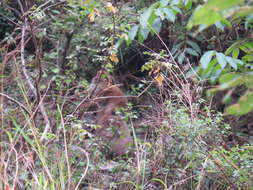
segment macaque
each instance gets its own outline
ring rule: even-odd
[[[115,115],[112,119],[111,123],[113,127],[117,127],[117,129],[114,133],[113,136],[110,141],[110,149],[111,151],[119,156],[126,153],[130,149],[133,144],[133,139],[131,135],[131,133],[128,127],[126,122],[120,118],[116,116]]]
[[[109,120],[112,115],[114,110],[117,108],[126,106],[127,102],[127,98],[124,95],[122,91],[117,85],[113,85],[113,78],[104,70],[100,70],[97,74],[92,80],[91,85],[89,91],[91,100],[93,101],[93,108],[95,104],[95,106],[97,110],[96,123],[97,124],[101,126],[101,128],[97,130],[97,134],[99,134],[100,135],[102,131],[109,127]]]

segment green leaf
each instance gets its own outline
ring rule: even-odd
[[[159,8],[155,10],[155,14],[161,18],[161,20],[164,20],[165,16],[161,9],[162,8]]]
[[[253,55],[248,55],[250,54],[243,56],[242,59],[243,60],[247,62],[252,62],[253,60]]]
[[[214,51],[212,50],[210,51],[205,52],[203,56],[201,57],[200,61],[202,68],[207,69],[208,65],[210,62],[214,53]]]
[[[201,52],[201,50],[198,44],[192,41],[186,41],[187,45],[188,44],[196,51],[200,54]]]
[[[140,23],[142,27],[143,28],[147,28],[148,24],[148,21],[153,11],[154,10],[150,8],[148,9],[144,12],[144,13],[140,15]]]
[[[134,40],[137,34],[137,33],[139,26],[138,25],[134,25],[130,30],[128,34],[129,38],[132,40]]]
[[[170,0],[161,0],[160,3],[161,6],[167,6]]]
[[[234,115],[241,115],[249,113],[253,108],[253,93],[252,91],[247,93],[241,97],[240,98],[237,104],[235,104],[231,106],[226,109],[226,113]]]
[[[151,27],[153,25],[157,18],[160,18],[156,15],[155,11],[152,11],[152,12],[148,20],[148,27]]]
[[[230,66],[234,68],[236,71],[238,67],[237,66],[236,60],[230,57],[226,56],[225,57],[226,61],[228,62]]]
[[[139,31],[140,35],[142,36],[143,40],[146,40],[150,31],[150,29],[148,28],[141,28]]]
[[[60,72],[60,70],[57,66],[56,68],[54,68],[53,67],[52,72],[56,74]]]
[[[165,17],[169,20],[174,23],[174,22],[176,19],[176,17],[174,13],[171,9],[167,8],[162,8],[162,12],[166,15]]]
[[[184,3],[186,10],[190,10],[192,7],[192,0],[185,0]]]
[[[218,76],[219,78],[219,75],[221,68],[219,64],[217,64],[217,59],[214,59],[209,62],[211,63],[209,63],[207,68],[202,70],[200,73],[201,76],[206,79],[212,79],[209,81],[213,82],[216,82],[217,78]]]
[[[218,62],[221,66],[222,70],[223,69],[225,68],[227,64],[226,57],[223,53],[220,53],[216,52],[216,57],[218,61]]]
[[[243,6],[238,9],[236,9],[238,10],[234,12],[234,18],[246,17],[248,15],[252,14],[253,10],[253,6],[252,5],[250,6],[247,5]]]
[[[243,44],[243,45],[248,48],[252,51],[253,49],[253,42],[249,41],[248,41]]]
[[[220,11],[231,8],[232,7],[236,6],[245,1],[243,0],[209,0],[206,5],[207,8],[212,10],[215,11]]]
[[[190,29],[195,25],[199,25],[203,24],[207,26],[209,26],[219,21],[221,21],[228,16],[229,16],[229,14],[225,15],[226,14],[222,12],[225,10],[231,8],[238,5],[243,2],[245,1],[243,0],[209,0],[205,5],[199,6],[196,8],[192,16],[187,25],[187,28]]]
[[[243,77],[239,75],[237,76],[233,76],[235,77],[227,82],[222,83],[219,87],[220,90],[224,90],[230,88],[243,84]],[[222,80],[224,80],[223,78]]]
[[[235,48],[232,52],[232,57],[234,58],[238,58],[240,50],[238,49],[240,48]]]
[[[233,80],[239,76],[238,74],[234,73],[228,73],[221,75],[219,79],[219,83],[222,84],[227,83]]]
[[[225,109],[225,113],[232,115],[241,115],[240,108],[239,104],[235,104],[231,106],[230,106]]]
[[[183,14],[181,10],[182,9],[177,8],[179,7],[173,6],[170,8],[175,11],[174,12],[181,14]]]
[[[245,23],[245,27],[247,30],[250,26],[250,25],[253,21],[253,14],[250,14],[246,19]]]
[[[213,11],[203,6],[198,6],[195,10],[192,16],[187,25],[187,28],[190,29],[194,26],[196,25],[200,25],[202,24],[206,26],[206,27],[211,25],[218,21],[222,20],[223,18],[219,12]]]
[[[220,22],[222,21],[219,21],[215,23],[215,26],[222,31],[224,31],[225,26]]]
[[[244,62],[239,59],[233,59],[235,60],[237,64],[244,65]]]
[[[177,59],[180,65],[181,64],[182,64],[185,58],[185,56],[184,52],[180,54],[179,55]]]
[[[179,5],[181,0],[171,0],[170,5]]]
[[[152,27],[155,31],[157,34],[161,31],[162,23],[161,24],[161,19],[159,18],[157,18],[152,26]]]
[[[197,56],[198,58],[199,55],[194,49],[190,48],[186,48],[185,51],[189,54],[193,56]]]
[[[238,47],[240,48],[240,49],[246,53],[248,53],[248,48],[246,46],[242,45]]]

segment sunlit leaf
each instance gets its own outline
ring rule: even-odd
[[[175,22],[176,18],[176,17],[172,10],[168,8],[162,8],[162,10],[166,16],[165,17],[172,22]]]
[[[232,79],[227,82],[222,83],[219,87],[220,90],[224,90],[230,88],[243,84],[244,81],[242,76],[238,75],[239,76],[236,76]],[[222,80],[224,80],[223,78]]]
[[[210,0],[205,4],[196,8],[192,16],[187,25],[187,29],[188,27],[189,29],[196,25],[200,25],[202,24],[208,26],[209,26],[219,21],[221,21],[229,15],[225,15],[222,11],[233,7],[238,5],[243,2],[245,1],[243,0]]]
[[[250,54],[243,56],[242,59],[243,60],[247,62],[253,62],[253,55],[248,55]]]
[[[209,63],[210,63],[211,60],[213,55],[214,55],[214,51],[213,50],[205,52],[203,56],[201,57],[200,61],[202,68],[206,69],[207,68]]]
[[[226,83],[234,79],[239,76],[238,74],[234,73],[228,73],[221,75],[221,77],[219,79],[219,83],[222,84]]]
[[[131,40],[134,40],[137,34],[137,33],[139,26],[138,25],[134,25],[129,32],[128,35]]]
[[[144,12],[144,13],[140,15],[140,23],[142,27],[143,28],[147,28],[148,24],[148,21],[151,15],[153,10],[150,8],[148,9]]]
[[[179,5],[181,0],[171,0],[170,5]]]
[[[209,0],[208,2],[207,0],[206,8],[210,9],[214,11],[221,11],[235,6],[240,4],[241,3],[245,1],[243,0],[228,0],[230,1],[226,0]]]
[[[238,67],[237,66],[236,60],[230,57],[226,56],[225,57],[226,61],[228,62],[230,66],[234,68],[236,71]]]
[[[160,3],[161,6],[167,6],[170,0],[161,0]]]
[[[152,28],[156,31],[154,32],[159,33],[161,29],[162,25],[160,18],[157,18],[154,22],[152,26]]]
[[[247,30],[250,26],[251,23],[252,25],[253,21],[253,14],[251,14],[247,16],[246,19],[245,23],[245,27]]]
[[[241,115],[249,113],[253,108],[253,93],[252,91],[247,93],[244,96],[240,97],[239,101],[238,102],[238,103],[228,107],[225,111],[227,114],[237,115]]]
[[[240,52],[239,48],[235,48],[232,52],[232,57],[234,58],[238,58],[239,52]]]
[[[209,26],[213,24],[218,21],[222,20],[223,18],[219,12],[217,12],[207,9],[204,7],[202,7],[200,6],[196,8],[192,16],[187,25],[187,29],[188,27],[189,29],[196,25],[200,25],[203,24],[205,26]]]
[[[175,11],[174,12],[178,13],[183,14],[181,10],[180,8],[179,10],[179,8],[175,6],[171,6],[171,9]]]
[[[150,29],[148,28],[141,28],[139,31],[143,39],[143,40],[147,39],[148,35],[150,31]]]
[[[221,66],[222,70],[223,69],[225,68],[227,64],[226,57],[223,53],[220,53],[216,52],[216,57],[218,61],[218,62]]]

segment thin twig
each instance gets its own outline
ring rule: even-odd
[[[22,69],[24,75],[28,84],[32,91],[35,96],[37,95],[36,90],[28,74],[26,69],[26,65],[24,55],[24,43],[25,33],[27,25],[27,18],[24,19],[24,24],[22,28],[21,41],[21,46],[20,53]],[[50,122],[45,109],[44,105],[41,100],[38,106],[45,121],[45,125],[46,125],[45,129],[49,129],[50,127]]]
[[[89,156],[87,152],[83,149],[79,147],[74,146],[74,148],[81,150],[84,154],[86,158],[87,162],[86,167],[83,173],[83,174],[75,188],[75,190],[78,190],[78,188],[82,181],[86,175],[88,171],[89,165],[90,165]]]
[[[66,132],[64,119],[62,113],[62,111],[59,105],[56,107],[58,107],[58,111],[60,115],[61,121],[61,126],[63,131],[64,143],[65,154],[66,160],[68,174],[67,172],[68,179],[68,183],[67,184],[68,188],[66,189],[70,190],[70,185],[71,181],[70,183],[71,177],[70,165],[69,161],[68,146],[66,136]]]
[[[6,94],[0,92],[0,95],[6,98],[19,106],[28,114],[29,114],[30,117],[32,115],[28,109],[21,103],[11,97]]]

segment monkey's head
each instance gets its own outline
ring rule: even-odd
[[[104,89],[112,85],[113,83],[113,79],[111,75],[104,69],[101,69],[101,70],[97,72],[96,76],[92,79],[90,86],[88,90],[89,91],[91,96],[96,95],[99,91]]]

